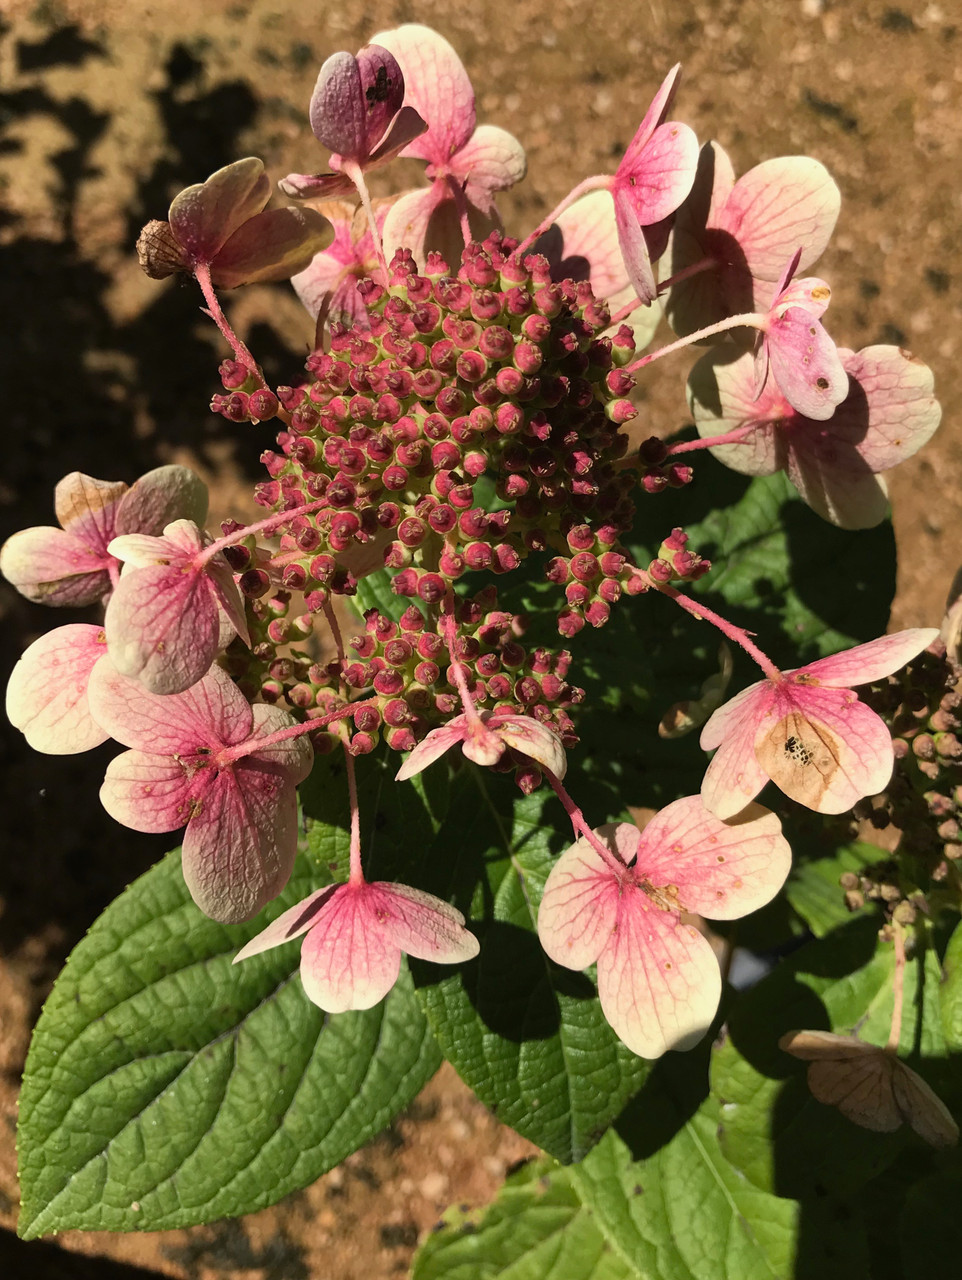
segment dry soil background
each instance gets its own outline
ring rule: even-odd
[[[935,623],[962,547],[962,428],[958,420],[962,318],[960,163],[962,159],[962,15],[957,0],[899,8],[880,0],[646,0],[642,3],[563,0],[325,4],[303,0],[156,0],[44,0],[39,5],[0,0],[0,414],[0,535],[51,519],[52,485],[72,468],[127,481],[160,461],[189,461],[211,480],[217,514],[244,515],[265,434],[232,428],[206,411],[220,349],[189,287],[142,278],[131,249],[142,222],[164,214],[172,193],[241,155],[260,154],[273,176],[317,168],[322,157],[306,124],[306,108],[319,62],[337,48],[355,49],[380,27],[416,20],[435,26],[457,46],[477,88],[479,118],[513,130],[529,150],[529,179],[501,204],[509,229],[523,231],[582,175],[612,169],[666,69],[680,59],[685,74],[676,115],[728,147],[740,172],[769,155],[811,153],[831,169],[845,196],[837,233],[818,269],[834,286],[829,329],[847,347],[897,341],[931,363],[946,411],[940,434],[924,454],[898,472],[891,485],[901,555],[894,625]],[[96,804],[104,753],[73,759],[39,758],[3,730],[4,839],[0,886],[0,1273],[10,1277],[224,1277],[349,1280],[404,1274],[416,1240],[449,1201],[484,1201],[526,1145],[488,1116],[447,1071],[391,1131],[306,1192],[238,1223],[134,1237],[69,1233],[54,1243],[17,1244],[12,1235],[17,1194],[13,1148],[16,1092],[31,1025],[66,954],[105,903],[169,845],[113,827]],[[254,288],[229,300],[233,315],[274,381],[292,379],[311,334],[299,306],[283,288]],[[2,671],[52,619],[0,585]],[[669,430],[684,422],[683,361],[653,382],[642,401],[646,429]]]

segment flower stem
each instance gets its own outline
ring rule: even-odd
[[[473,238],[470,226],[468,205],[465,194],[464,187],[453,174],[449,173],[446,176],[447,185],[450,190],[458,214],[464,245],[470,244]]]
[[[378,705],[378,698],[373,697],[346,704],[331,712],[278,730],[271,734],[259,737],[252,737],[239,744],[226,748],[217,754],[215,762],[219,767],[256,753],[263,749],[319,730],[336,721],[348,718],[361,708]]]
[[[890,1032],[885,1048],[887,1052],[897,1053],[901,1032],[904,990],[904,973],[906,965],[906,951],[902,927],[896,922],[894,929],[895,967],[893,983],[894,1000]]]
[[[252,355],[246,346],[237,336],[226,318],[212,285],[209,263],[199,263],[194,266],[194,274],[207,304],[209,314],[231,347],[239,363],[243,364],[257,379],[261,386],[266,386],[265,380]]]
[[[773,682],[778,683],[783,679],[782,672],[752,641],[748,632],[728,622],[708,607],[685,596],[669,583],[661,583],[652,578],[645,570],[637,569],[636,574],[641,577],[648,587],[657,590],[671,599],[696,619],[708,621],[728,638],[741,647]]]
[[[350,811],[350,857],[349,884],[360,885],[364,883],[361,855],[360,819],[355,767],[353,758],[346,742],[343,745],[348,787]]]
[[[756,424],[752,423],[747,425],[719,435],[682,442],[669,446],[668,451],[669,456],[722,445],[746,442],[756,429]]]
[[[233,545],[249,536],[272,531],[295,518],[318,510],[327,504],[327,499],[321,498],[310,503],[275,514],[262,520],[240,528],[224,536],[205,547],[194,562],[197,567],[201,567],[226,547]]]
[[[712,257],[706,257],[682,269],[658,285],[658,293],[662,294],[666,292],[673,286],[682,282],[687,279],[716,267],[720,265],[718,261]]]
[[[584,180],[572,189],[555,208],[519,245],[515,252],[519,257],[556,221],[557,217],[579,198],[593,190],[602,189],[609,187],[611,180],[610,175],[595,175]]]
[[[453,681],[458,691],[465,714],[470,724],[478,728],[484,728],[466,680],[461,662],[456,658],[454,644],[457,632],[457,625],[454,613],[455,604],[451,592],[445,602],[445,611],[439,619],[439,628],[447,646],[450,662],[447,674]]]
[[[768,321],[768,316],[758,312],[739,314],[697,331],[644,356],[625,366],[624,372],[631,373],[650,364],[666,355],[720,333],[739,327],[751,327],[764,331]]]
[[[342,634],[335,614],[329,599],[325,599],[322,606],[323,611],[330,628],[333,639],[335,643],[339,662],[343,664],[345,660],[345,654]]]
[[[627,868],[621,858],[604,844],[604,843],[588,825],[581,810],[577,806],[558,778],[549,770],[544,765],[540,765],[543,775],[552,787],[562,804],[571,822],[576,836],[584,837],[605,863],[621,877]]]
[[[388,279],[388,270],[384,252],[382,238],[378,228],[369,193],[361,168],[353,161],[343,160],[341,167],[343,173],[354,183],[366,214],[379,264],[384,273],[386,284]]]

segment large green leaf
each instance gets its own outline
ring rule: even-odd
[[[537,909],[553,859],[573,838],[560,805],[540,792],[523,799],[509,780],[465,767],[449,812],[429,854],[423,886],[455,900],[471,917],[482,946],[477,960],[453,970],[418,964],[413,966],[417,988],[440,1048],[475,1092],[503,1120],[563,1162],[580,1159],[602,1134],[645,1077],[650,1066],[623,1047],[603,1017],[592,980],[554,965],[544,955],[536,934]]]
[[[582,1164],[573,1170],[575,1184],[597,1217],[599,1224],[620,1253],[647,1280],[764,1280],[791,1276],[798,1214],[797,1205],[755,1188],[731,1167],[722,1155],[715,1136],[716,1119],[707,1103],[689,1118],[678,1117],[679,1126],[673,1138],[645,1159],[635,1160],[626,1141],[613,1129]],[[667,1097],[661,1105],[672,1106]]]
[[[438,1230],[423,1244],[415,1259],[410,1280],[640,1280],[634,1270],[610,1247],[573,1186],[570,1171],[552,1167],[552,1162],[542,1161],[525,1166],[509,1178],[493,1204],[481,1210],[465,1211],[455,1208],[447,1211]]]
[[[852,915],[845,904],[844,893],[838,881],[845,872],[860,872],[866,867],[885,860],[889,855],[876,846],[860,841],[836,849],[830,856],[800,861],[799,852],[793,841],[795,860],[786,888],[786,895],[792,907],[805,921],[817,938],[850,921]]]
[[[953,1053],[962,1054],[962,923],[958,923],[953,931],[944,955],[944,981],[941,988],[940,998],[942,1027],[948,1049]]]
[[[38,1022],[28,1057],[20,1104],[21,1234],[28,1238],[67,1228],[123,1230],[184,1226],[256,1210],[311,1182],[383,1128],[433,1074],[441,1060],[406,973],[384,1003],[367,1012],[328,1016],[307,1000],[298,977],[299,944],[293,942],[232,967],[232,957],[267,921],[324,882],[303,858],[284,892],[259,919],[243,925],[225,927],[203,917],[188,897],[176,851],[137,881],[105,911],[68,959]]]

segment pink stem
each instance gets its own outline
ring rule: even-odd
[[[345,654],[342,636],[338,622],[332,606],[329,599],[325,599],[322,606],[325,617],[328,622],[336,647],[337,655],[340,663],[343,664],[345,659]]]
[[[783,678],[781,671],[775,665],[751,640],[748,632],[728,622],[702,603],[691,600],[670,584],[656,581],[644,570],[636,568],[635,573],[651,588],[657,590],[671,599],[696,619],[707,621],[716,627],[724,635],[742,648],[756,663],[770,680],[778,684]]]
[[[747,437],[751,436],[756,430],[756,424],[753,423],[719,435],[681,442],[670,446],[668,450],[668,455],[674,455],[711,447],[728,444],[745,442]]]
[[[361,168],[354,161],[342,160],[341,171],[354,183],[367,217],[378,261],[384,273],[386,284],[388,279],[388,270],[384,252],[382,238],[378,228],[369,193]]]
[[[245,526],[226,535],[205,547],[194,562],[197,567],[202,567],[220,551],[252,535],[271,531],[289,522],[298,516],[311,513],[326,505],[327,500],[322,498],[302,506],[283,511],[258,522]]]
[[[661,294],[669,290],[672,286],[682,282],[687,279],[716,267],[720,265],[718,261],[711,257],[706,257],[687,267],[682,269],[658,285],[658,293]]]
[[[743,313],[726,319],[677,340],[653,352],[643,356],[626,366],[624,371],[630,373],[646,366],[666,355],[698,342],[704,339],[737,327],[751,327],[764,331],[768,323],[768,316],[761,313]]]
[[[343,743],[350,804],[350,859],[349,884],[360,885],[364,883],[361,856],[360,819],[355,769],[353,758],[347,744]]]
[[[611,179],[609,175],[595,175],[584,180],[569,192],[556,207],[519,245],[515,252],[519,257],[552,225],[559,215],[563,212],[582,195],[594,190],[606,188],[610,185]]]
[[[458,215],[463,239],[465,246],[472,242],[473,238],[470,226],[468,205],[465,194],[464,187],[450,172],[446,177],[447,183],[452,195]]]
[[[895,966],[893,981],[894,1000],[890,1033],[885,1047],[888,1052],[897,1053],[901,1032],[904,990],[904,973],[906,965],[906,955],[904,937],[901,926],[896,923],[894,927]]]
[[[213,288],[209,263],[199,263],[194,266],[194,273],[208,306],[208,312],[233,350],[237,360],[247,368],[257,379],[261,387],[266,385],[262,374],[246,345],[237,337],[224,314]]]
[[[542,773],[552,787],[562,804],[571,822],[575,835],[585,837],[591,846],[614,871],[622,875],[627,868],[621,858],[606,846],[588,825],[581,810],[577,807],[559,779],[549,770],[541,764]]]
[[[346,719],[354,714],[360,708],[377,705],[379,699],[375,697],[347,704],[336,710],[306,721],[280,729],[269,735],[251,738],[234,746],[226,748],[217,754],[216,763],[221,766],[258,752],[264,748],[317,731],[338,720]]]
[[[483,724],[477,711],[463,671],[461,662],[456,658],[454,648],[457,626],[453,611],[454,604],[452,599],[448,605],[451,611],[443,615],[439,620],[440,628],[447,647],[450,660],[448,674],[453,680],[457,688],[465,714],[469,722],[474,726],[483,728]]]

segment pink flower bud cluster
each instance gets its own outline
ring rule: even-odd
[[[560,544],[574,527],[596,529],[606,552],[631,523],[633,479],[613,465],[626,453],[627,441],[618,428],[636,412],[625,398],[634,381],[620,369],[634,348],[624,332],[617,346],[601,333],[610,316],[585,282],[554,281],[546,259],[511,257],[514,243],[495,235],[466,249],[456,278],[438,255],[430,255],[423,276],[408,253],[394,256],[387,289],[369,281],[362,285],[371,328],[335,326],[330,352],[315,352],[306,365],[314,380],[300,388],[277,391],[290,426],[278,436],[278,449],[262,455],[271,478],[257,487],[257,501],[280,512],[323,498],[327,505],[294,519],[281,545],[284,587],[304,591],[310,608],[320,608],[330,592],[352,592],[356,561],[377,549],[369,567],[388,566],[396,593],[433,606],[465,572],[487,570],[499,574],[517,569],[529,553]],[[616,595],[575,587],[562,611],[564,634],[578,629],[567,620],[577,615],[601,626]],[[501,510],[489,510],[475,488],[482,476],[492,476]]]

